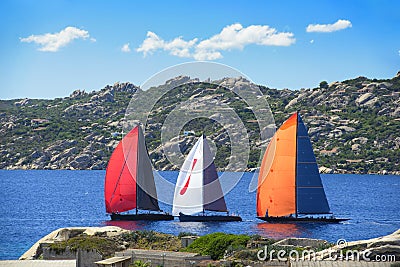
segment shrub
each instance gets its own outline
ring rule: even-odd
[[[203,236],[195,240],[191,245],[187,247],[184,251],[200,253],[202,255],[210,255],[213,260],[220,259],[224,256],[225,251],[229,248],[231,250],[245,247],[250,238],[249,236],[243,235],[237,235],[221,233],[214,233],[207,235]]]

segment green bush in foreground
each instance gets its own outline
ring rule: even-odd
[[[103,237],[89,236],[80,236],[71,238],[66,241],[56,242],[50,245],[50,248],[56,251],[56,253],[61,253],[65,251],[67,247],[72,251],[77,251],[78,249],[87,250],[95,249],[104,257],[109,257],[113,255],[115,251],[118,251],[117,245],[113,241]]]
[[[189,246],[185,249],[183,251],[189,252],[193,252],[198,253],[202,255],[210,255],[213,260],[221,259],[224,255],[225,251],[229,248],[230,249],[240,249],[245,247],[247,243],[250,239],[250,237],[245,235],[237,235],[221,233],[213,233],[208,235],[203,236],[197,239]]]

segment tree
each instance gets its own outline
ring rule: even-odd
[[[324,89],[328,88],[328,84],[327,81],[321,81],[319,85],[320,88],[324,88]]]

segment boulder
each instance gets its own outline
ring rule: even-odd
[[[69,147],[73,146],[77,144],[77,141],[73,140],[60,140],[58,141],[57,141],[52,145],[46,148],[45,151],[47,153],[52,153],[56,151],[60,151],[64,150]]]
[[[134,93],[140,88],[129,82],[119,83],[121,82],[117,82],[112,86],[113,87],[109,86],[105,88],[108,89],[112,88],[116,91],[132,93]]]
[[[66,149],[61,155],[64,157],[68,157],[72,156],[72,155],[77,153],[78,151],[76,147],[71,147],[73,148]]]
[[[27,98],[21,100],[20,101],[14,102],[14,104],[16,107],[20,107],[25,106],[29,104],[30,104],[30,100]]]
[[[298,101],[297,98],[295,98],[291,100],[285,107],[285,109],[287,109],[291,107],[296,104],[297,104]]]
[[[368,138],[364,137],[359,137],[352,139],[351,143],[352,142],[353,143],[366,144],[368,142]]]
[[[314,128],[309,128],[308,133],[310,137],[311,135],[311,137],[315,135],[317,135],[324,130],[322,127],[312,127]]]
[[[400,107],[397,107],[394,112],[391,113],[391,117],[392,116],[397,118],[398,117],[400,117]]]
[[[346,242],[342,243],[316,253],[314,257],[308,258],[312,260],[315,259],[323,260],[324,259],[329,259],[329,256],[343,254],[343,251],[358,250],[361,256],[362,260],[364,255],[367,259],[374,260],[376,255],[394,255],[394,256],[398,262],[400,259],[400,229],[389,235],[381,237],[365,240]]]
[[[35,159],[39,158],[42,154],[40,152],[36,151],[34,151],[30,156],[31,159]]]
[[[114,90],[112,89],[110,90],[106,90],[106,91],[99,94],[98,96],[98,100],[104,102],[114,102]]]
[[[388,82],[381,82],[383,83],[379,83],[378,86],[379,88],[383,88],[386,89],[392,86],[392,84]]]
[[[75,160],[76,162],[81,163],[87,162],[90,161],[90,156],[87,154],[81,154],[79,155],[75,158]]]
[[[91,164],[91,157],[87,154],[80,154],[69,164],[72,168],[77,169],[87,169]]]
[[[356,105],[360,106],[361,105],[368,101],[369,100],[373,97],[373,94],[371,93],[365,93],[358,97],[355,101]]]
[[[336,128],[338,129],[345,132],[352,132],[356,130],[355,128],[347,126],[340,126]]]
[[[82,91],[78,89],[78,90],[73,91],[73,93],[68,97],[73,98],[81,98],[87,95],[87,94],[83,89]]]
[[[371,99],[362,104],[362,106],[372,107],[375,106],[376,103],[378,103],[379,99],[378,97],[375,97]]]
[[[352,151],[358,151],[359,150],[361,145],[359,144],[353,144],[351,147]]]
[[[330,168],[322,166],[320,167],[319,168],[319,173],[326,174],[331,174],[335,172]]]

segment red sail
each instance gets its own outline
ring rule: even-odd
[[[136,200],[136,169],[138,157],[137,148],[138,150],[138,130],[139,126],[136,126],[120,141],[110,158],[106,171],[105,184],[105,191],[104,189],[106,210],[107,213],[117,213],[122,212],[136,208],[137,205]]]

